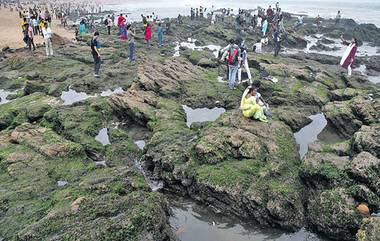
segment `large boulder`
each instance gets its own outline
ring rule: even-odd
[[[355,240],[355,235],[360,226],[362,217],[356,212],[354,199],[349,196],[344,188],[336,188],[323,191],[317,195],[310,197],[307,209],[308,214],[307,216],[310,228],[320,233],[326,234],[331,238],[335,240]]]
[[[358,153],[364,151],[371,153],[379,158],[380,158],[380,124],[373,124],[375,125],[367,126],[362,126],[360,130],[354,134],[352,142],[353,149]]]

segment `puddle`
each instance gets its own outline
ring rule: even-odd
[[[70,89],[68,90],[70,91],[63,91],[61,95],[61,99],[64,101],[63,105],[70,105],[77,102],[85,100],[90,97],[90,96],[83,92],[78,92],[74,90]]]
[[[156,180],[146,171],[144,163],[143,164],[142,160],[136,160],[135,163],[136,168],[142,173],[145,179],[152,191],[156,192],[157,191],[163,188],[163,182],[158,180]]]
[[[117,88],[114,90],[113,91],[109,89],[110,90],[102,91],[100,95],[104,97],[107,97],[115,94],[119,94],[124,92],[124,90],[121,87]]]
[[[219,116],[225,112],[225,109],[223,108],[214,107],[213,109],[203,108],[201,108],[193,109],[183,104],[183,108],[186,114],[187,118],[187,126],[190,127],[192,123],[197,122],[215,121]]]
[[[102,144],[103,146],[111,144],[109,138],[108,134],[108,130],[107,128],[103,128],[99,131],[98,135],[95,137],[95,141],[96,140]]]
[[[366,71],[367,71],[366,66],[362,64],[363,65],[361,65],[357,68],[354,69],[354,71],[357,71],[361,73],[359,74],[366,76],[370,82],[375,83],[373,84],[377,84],[380,83],[380,76],[372,76],[368,75]]]
[[[216,214],[208,208],[197,204],[189,200],[180,199],[173,197],[174,200],[170,200],[172,215],[169,220],[174,233],[180,241],[192,241],[196,240],[203,241],[209,240],[228,241],[322,241],[324,240],[311,233],[303,229],[295,233],[288,233],[278,230],[261,228],[256,225],[243,224],[230,216],[225,216],[221,214]]]
[[[143,150],[146,144],[147,143],[143,140],[138,140],[134,142],[138,147],[140,150]]]
[[[12,92],[7,91],[2,89],[0,89],[0,104],[3,104],[8,102],[10,101],[6,99],[8,95],[12,93]]]
[[[182,43],[176,42],[176,46],[174,49],[175,52],[173,56],[175,57],[179,57],[180,55],[179,50],[180,52],[180,47],[188,48],[188,49],[201,51],[205,49],[208,49],[213,52],[214,56],[217,58],[218,58],[219,52],[222,46],[214,45],[196,46],[195,41],[196,43],[196,39],[188,38],[187,42],[180,42]]]
[[[310,53],[314,53],[328,55],[337,57],[341,57],[344,53],[347,46],[343,45],[340,39],[337,39],[326,37],[321,34],[315,34],[317,35],[309,36],[305,36],[304,38],[307,42],[307,47],[301,50],[293,49],[285,49],[285,53],[291,54],[295,54],[301,52]],[[371,46],[371,44],[367,42],[364,42],[363,45],[359,46],[357,52],[356,56],[373,56],[378,55],[378,52],[379,48],[377,47]],[[335,50],[327,51],[329,50],[322,50],[312,49],[312,47],[317,45],[319,41],[323,39],[324,38],[332,42],[328,44],[321,43],[325,46]]]
[[[325,114],[316,114],[318,115],[313,115],[309,117],[312,121],[311,123],[301,129],[301,130],[294,134],[296,141],[299,146],[299,152],[301,159],[305,156],[308,150],[308,145],[318,139],[318,135],[322,132],[327,125],[327,121],[324,115]]]

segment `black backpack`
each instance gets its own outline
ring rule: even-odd
[[[104,25],[108,25],[108,19],[105,19],[104,21]]]

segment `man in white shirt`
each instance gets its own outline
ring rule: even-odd
[[[44,28],[43,26],[42,31],[45,43],[46,53],[46,54],[48,57],[53,56],[52,40],[52,32],[50,27],[49,27],[47,22],[44,23]]]

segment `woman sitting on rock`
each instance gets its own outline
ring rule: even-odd
[[[258,99],[257,87],[251,86],[249,86],[245,91],[243,94],[241,101],[240,109],[242,110],[243,116],[247,118],[251,118],[262,121],[263,122],[268,122],[267,117],[265,116],[263,107],[259,105],[257,101]]]

